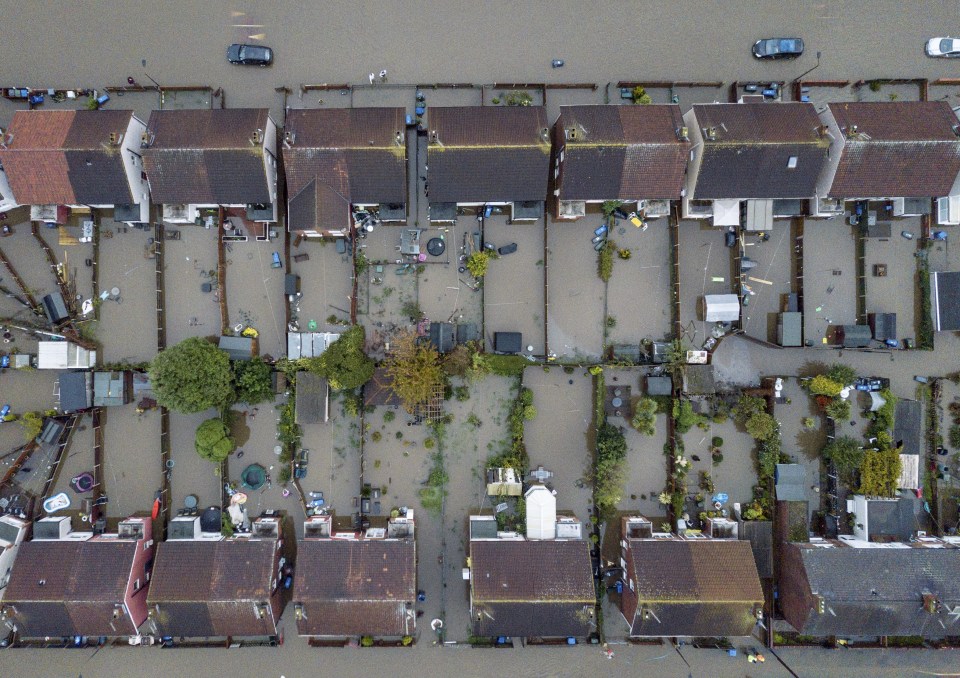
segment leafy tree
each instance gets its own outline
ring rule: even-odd
[[[860,467],[864,454],[861,441],[848,436],[839,436],[825,446],[821,453],[824,458],[833,461],[838,474],[848,485],[852,482],[854,472]]]
[[[320,356],[311,360],[309,364],[310,370],[326,378],[330,386],[336,390],[351,390],[363,385],[372,378],[375,368],[375,362],[364,353],[365,334],[363,326],[354,326],[347,330]]]
[[[234,400],[233,375],[227,353],[205,339],[192,337],[160,352],[150,364],[149,375],[153,391],[159,404],[172,410],[183,413],[196,413],[213,407],[222,408]]]
[[[604,423],[599,428],[597,434],[597,450],[598,462],[620,462],[626,458],[627,447],[624,435],[620,428],[608,423]]]
[[[765,412],[757,412],[750,417],[745,423],[745,427],[748,434],[756,440],[760,441],[764,441],[769,439],[777,433],[778,429],[776,420],[769,414]]]
[[[838,363],[831,366],[827,374],[828,378],[844,386],[852,385],[857,377],[856,371],[853,367],[843,364]]]
[[[247,361],[234,361],[232,364],[235,382],[236,396],[237,401],[251,405],[273,400],[274,392],[272,382],[272,368],[261,358],[257,357]]]
[[[640,433],[644,435],[651,436],[655,434],[655,420],[658,407],[657,402],[650,398],[641,398],[637,403],[631,425]]]
[[[838,398],[831,401],[827,406],[825,411],[828,416],[837,421],[846,421],[850,419],[851,415],[851,406],[849,401]]]
[[[392,381],[392,388],[402,402],[407,412],[413,412],[416,406],[429,400],[443,380],[443,374],[438,353],[430,344],[418,344],[416,335],[409,331],[403,331],[392,342],[392,353],[386,362],[386,370]]]
[[[215,463],[221,463],[235,448],[234,441],[230,438],[228,429],[225,423],[219,418],[212,418],[201,423],[196,432],[195,441],[195,447],[199,456]]]
[[[865,450],[860,469],[860,483],[859,492],[867,496],[896,497],[898,482],[902,466],[898,450],[886,446],[878,450]]]
[[[41,432],[43,425],[43,417],[37,412],[30,411],[24,413],[19,421],[19,423],[23,430],[24,441],[28,442],[34,440]]]
[[[491,250],[484,249],[473,252],[467,258],[465,264],[468,271],[477,279],[482,279],[487,272],[490,260],[498,258],[497,254]]]
[[[690,401],[685,399],[679,399],[674,401],[673,408],[673,414],[675,421],[675,428],[678,433],[683,434],[690,430],[694,425],[698,424],[701,419],[700,415],[694,412]]]
[[[808,387],[811,393],[815,395],[823,395],[833,398],[838,396],[845,385],[836,381],[825,375],[819,375],[810,380]]]

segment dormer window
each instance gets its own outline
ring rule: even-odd
[[[787,167],[789,169],[796,169],[798,162],[798,156],[790,156],[788,160]]]

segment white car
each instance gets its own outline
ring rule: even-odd
[[[939,37],[928,40],[925,49],[927,55],[931,57],[960,57],[960,39],[947,37]]]

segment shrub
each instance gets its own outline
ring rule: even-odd
[[[711,440],[712,447],[719,448],[723,446],[724,442],[723,438],[719,436],[714,436]]]
[[[395,411],[389,410],[384,413],[383,418],[383,422],[388,423],[394,421],[395,417]]]
[[[360,642],[361,647],[372,647],[374,644],[374,639],[370,636],[362,636]]]
[[[853,474],[860,466],[864,454],[861,442],[854,438],[847,436],[839,436],[822,449],[821,455],[826,459],[832,461],[838,474],[847,485],[853,481]]]
[[[434,448],[436,443],[434,439],[432,438],[427,438],[424,442],[424,448],[429,450]]]
[[[524,420],[530,421],[536,418],[537,414],[537,410],[535,406],[531,404],[532,405],[525,405],[523,409],[522,414]]]
[[[838,397],[844,386],[844,384],[835,381],[826,375],[819,375],[811,379],[808,386],[810,392],[815,395],[823,395],[832,398]]]
[[[616,244],[608,239],[598,253],[598,275],[603,282],[608,282],[612,276],[614,260],[614,253],[616,250]]]
[[[720,451],[716,451],[712,453],[712,461],[713,465],[719,465],[723,460],[723,455]]]
[[[416,301],[406,301],[401,306],[401,315],[409,319],[413,322],[417,322],[424,318],[424,314],[419,305]]]
[[[757,441],[764,441],[770,438],[776,434],[778,430],[778,426],[776,421],[773,416],[765,412],[759,412],[752,415],[745,423],[746,432]]]
[[[433,396],[437,387],[444,380],[437,351],[430,345],[417,343],[417,336],[413,332],[405,331],[398,334],[393,341],[392,353],[385,363],[387,372],[392,381],[391,388],[401,400],[406,410],[412,413],[419,404],[426,402]]]
[[[743,426],[755,413],[765,412],[766,404],[764,399],[756,396],[742,395],[732,409],[732,414],[735,421]]]
[[[960,425],[955,424],[950,427],[949,432],[949,442],[951,447],[955,448],[960,448]]]
[[[466,260],[466,267],[473,277],[479,280],[483,278],[487,272],[490,260],[498,257],[492,250],[483,249],[474,252],[469,255]]]
[[[849,420],[851,416],[851,406],[849,401],[837,398],[832,401],[826,408],[825,411],[828,417],[840,422]]]
[[[675,428],[678,433],[683,434],[689,431],[700,420],[700,416],[694,412],[690,401],[685,399],[676,399],[673,404],[673,416],[675,420]]]
[[[380,442],[382,438],[382,434],[378,431],[374,431],[371,435],[371,440],[375,443]]]
[[[871,432],[875,435],[883,431],[892,431],[894,427],[895,412],[898,399],[892,393],[889,389],[882,389],[879,394],[886,402],[873,413],[873,421],[870,428]]]
[[[308,366],[309,370],[326,378],[332,389],[339,390],[352,390],[366,383],[372,376],[375,369],[375,362],[364,353],[365,335],[363,326],[354,326],[343,332],[339,338],[329,346],[325,352],[318,357],[309,359]]]
[[[644,435],[651,436],[655,434],[655,420],[658,407],[657,402],[650,398],[642,398],[637,402],[631,424],[638,432]]]
[[[613,328],[616,326],[617,322],[616,317],[612,316],[607,316],[606,321],[606,327],[609,328]]]
[[[856,369],[847,365],[838,363],[831,366],[827,373],[828,378],[844,386],[853,384],[857,376]]]
[[[454,389],[454,396],[458,402],[464,402],[470,399],[470,391],[469,387],[461,385]]]
[[[622,205],[622,201],[618,200],[606,200],[601,205],[601,210],[605,217],[609,217]]]
[[[514,90],[505,94],[503,98],[505,105],[510,106],[531,106],[533,101],[532,96],[527,92],[520,90]]]
[[[636,86],[632,92],[632,100],[634,104],[639,104],[644,105],[649,104],[653,101],[643,86]]]
[[[897,486],[902,466],[898,450],[886,447],[878,450],[865,450],[860,467],[860,483],[859,492],[867,496],[894,497],[897,492]]]
[[[486,355],[482,357],[486,369],[487,367],[490,373],[499,376],[518,376],[522,374],[525,367],[530,364],[528,360],[520,355]]]
[[[272,383],[272,367],[258,356],[247,361],[232,361],[232,367],[234,376],[237,402],[253,405],[272,400],[274,396],[274,391]]]
[[[41,432],[43,425],[43,417],[37,412],[25,412],[19,422],[22,429],[23,435],[25,442],[29,442],[35,439]]]
[[[632,254],[631,250],[626,248],[621,248],[617,250],[618,257],[622,260],[628,260],[631,258]]]

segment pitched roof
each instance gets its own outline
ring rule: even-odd
[[[550,158],[550,143],[545,109],[541,107],[430,107],[429,112],[428,157],[430,202],[498,202],[545,201]]]
[[[159,606],[159,611],[150,610],[164,635],[195,637],[224,636],[261,636],[275,634],[274,622],[268,616],[258,619],[252,603],[267,603],[274,590],[272,582],[275,576],[276,540],[239,539],[212,542],[204,541],[169,541],[159,544],[147,600],[150,607]]]
[[[51,111],[16,111],[7,133],[9,140],[5,148],[0,149],[0,158],[15,198],[21,204],[126,204],[134,202],[119,146],[110,143],[111,133],[118,139],[125,134],[134,112],[127,110],[77,111]]]
[[[24,636],[125,635],[135,631],[127,616],[114,617],[115,605],[123,602],[137,552],[138,542],[130,540],[90,540],[86,541],[32,541],[21,544],[10,580],[4,592],[4,603],[15,606]]]
[[[144,164],[154,202],[160,204],[231,204],[268,203],[271,199],[264,162],[263,143],[252,144],[252,136],[258,129],[263,135],[267,131],[268,109],[199,109],[195,110],[158,110],[151,113],[147,131],[151,138],[150,146],[143,150]]]
[[[405,203],[407,195],[406,162],[405,109],[401,108],[375,108],[301,109],[288,111],[285,124],[287,140],[283,152],[288,191],[291,196],[290,222],[292,230],[308,230],[330,228],[344,228],[349,222],[349,204]],[[294,201],[307,202],[303,192],[310,192],[312,206],[295,208]]]
[[[560,200],[638,199],[679,199],[683,186],[690,143],[678,138],[678,130],[684,126],[679,106],[673,105],[619,106],[562,106],[557,124],[566,136]]]
[[[588,542],[584,540],[548,541],[483,540],[470,542],[471,576],[471,598],[474,634],[484,636],[557,637],[574,636],[581,637],[590,634],[595,595]]]
[[[295,600],[303,605],[304,617],[297,623],[300,634],[328,636],[352,635],[391,636],[411,635],[415,627],[414,609],[416,594],[415,540],[359,540],[321,539],[300,541],[298,545],[298,563],[295,585]]]
[[[804,198],[814,195],[817,180],[827,158],[829,140],[818,133],[820,122],[812,103],[757,103],[753,104],[694,104],[693,109],[697,125],[703,135],[702,158],[693,195],[693,199],[745,199]],[[704,130],[713,130],[714,140]]]
[[[697,636],[750,635],[756,621],[755,606],[763,602],[763,596],[750,542],[732,539],[684,539],[642,540],[630,539],[633,569],[627,576],[632,576],[639,604],[648,607],[654,614],[644,616],[639,609],[632,626],[632,635],[681,636]]]
[[[902,102],[850,102],[829,104],[829,109],[844,136],[844,143],[838,167],[828,194],[838,197],[935,197],[948,195],[960,170],[960,139],[954,129],[959,122],[947,101],[906,101]]]
[[[820,548],[807,545],[791,544],[785,548],[798,549],[811,594],[824,597],[825,614],[812,610],[800,632],[811,635],[931,635],[956,635],[960,629],[960,621],[950,611],[960,604],[960,548]],[[944,606],[938,613],[926,612],[923,606],[923,592],[929,592]]]
[[[934,272],[931,277],[931,294],[933,301],[934,326],[937,331],[951,331],[960,330],[960,272]]]

